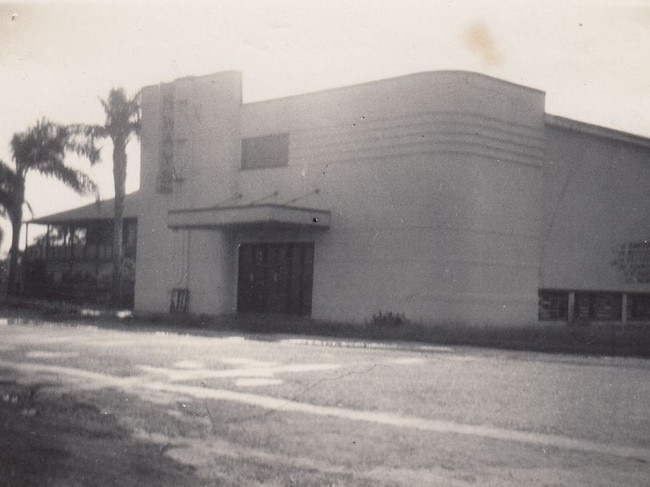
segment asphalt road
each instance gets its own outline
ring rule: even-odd
[[[207,486],[223,469],[224,461],[252,461],[269,466],[257,481],[261,485],[312,485],[307,478],[337,478],[335,485],[648,485],[650,466],[650,362],[640,359],[579,357],[441,347],[424,347],[282,337],[200,336],[185,333],[114,330],[75,325],[3,325],[0,320],[0,371],[3,378],[18,378],[21,382],[47,384],[54,393],[79,394],[116,418],[132,435],[168,446],[165,454],[194,467]]]

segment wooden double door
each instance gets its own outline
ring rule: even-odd
[[[313,277],[314,243],[284,243],[256,244],[240,244],[239,249],[238,291],[237,308],[239,312],[279,313],[303,316],[309,316],[311,312]]]

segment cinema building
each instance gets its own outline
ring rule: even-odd
[[[242,77],[236,71],[186,78],[142,89],[143,126],[135,272],[135,311],[157,313],[170,311],[206,314],[241,312],[280,313],[361,324],[378,311],[398,313],[422,323],[459,322],[523,325],[540,321],[650,321],[650,140],[545,113],[545,92],[470,72],[448,71],[423,73],[256,103],[242,103]]]

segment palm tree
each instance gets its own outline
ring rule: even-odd
[[[23,217],[23,207],[25,203],[25,186],[28,173],[34,171],[48,177],[53,177],[80,194],[96,193],[97,187],[88,175],[65,165],[65,156],[71,152],[88,157],[92,164],[99,159],[99,153],[93,146],[84,141],[79,142],[74,132],[67,128],[42,119],[24,132],[15,134],[10,142],[15,169],[0,160],[0,204],[3,212],[9,216],[12,228],[12,238],[9,259],[8,294],[16,291],[20,233]]]
[[[15,172],[5,161],[0,160],[0,217],[5,218],[9,217],[15,213],[13,209],[15,205],[15,196],[19,185],[17,179]],[[4,238],[4,233],[0,233],[0,244]]]
[[[110,138],[113,145],[113,165],[114,187],[115,194],[114,203],[113,256],[112,286],[112,302],[115,307],[122,304],[122,280],[124,264],[123,233],[123,221],[125,190],[125,184],[127,172],[127,161],[126,148],[133,134],[139,138],[140,130],[140,114],[139,93],[129,99],[123,88],[115,88],[110,91],[107,100],[100,99],[106,116],[104,125],[79,125],[74,129],[77,133],[85,136],[90,147],[95,148],[95,140],[101,138]]]

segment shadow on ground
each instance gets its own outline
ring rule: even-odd
[[[0,381],[0,470],[2,474],[0,485],[9,487],[90,485],[97,486],[185,486],[200,485],[191,468],[176,462],[164,453],[164,447],[133,439],[126,430],[119,426],[115,417],[104,413],[92,405],[80,402],[70,395],[52,395],[43,391],[43,385],[21,385],[9,380]]]

